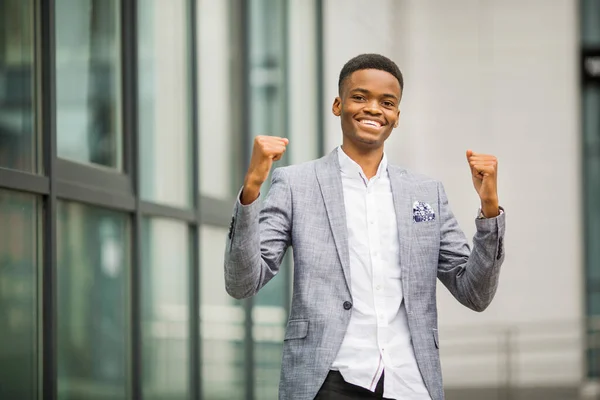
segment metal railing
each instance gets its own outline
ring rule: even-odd
[[[440,328],[440,350],[447,394],[449,399],[529,400],[540,399],[549,400],[600,399],[600,392],[593,383],[598,382],[600,370],[600,318],[591,318],[584,321],[555,321],[544,323],[536,323],[479,327]]]

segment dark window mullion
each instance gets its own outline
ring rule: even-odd
[[[191,251],[190,260],[190,271],[189,275],[190,281],[190,309],[190,376],[190,399],[200,399],[202,392],[201,353],[200,320],[200,256],[199,252],[201,225],[200,205],[199,158],[198,104],[198,67],[197,36],[198,32],[197,25],[197,0],[188,0],[189,12],[188,25],[188,51],[189,57],[190,101],[190,110],[188,114],[190,119],[190,146],[191,155],[192,203],[194,210],[195,225],[190,228],[190,247]]]
[[[0,188],[29,192],[42,195],[48,195],[50,191],[50,183],[48,177],[31,174],[30,173],[0,168]]]
[[[140,211],[143,216],[159,217],[180,220],[195,225],[197,221],[197,213],[192,209],[183,209],[166,205],[143,201],[139,201],[139,205]]]
[[[240,173],[245,174],[244,170],[249,165],[250,159],[250,153],[253,143],[253,139],[251,129],[251,114],[249,105],[252,100],[251,92],[250,73],[251,66],[250,59],[251,31],[250,21],[251,21],[251,0],[240,0],[239,14],[240,28],[239,33],[241,37],[238,42],[242,44],[240,51],[241,55],[242,75],[242,80],[240,97],[245,100],[241,118],[243,130],[243,138],[242,161]],[[245,317],[245,335],[244,340],[245,352],[244,361],[246,398],[250,400],[255,398],[255,371],[253,332],[252,333],[253,323],[252,318],[253,298],[249,298],[242,301]]]
[[[318,157],[321,157],[325,155],[325,116],[324,111],[326,108],[324,98],[324,62],[325,56],[324,51],[324,7],[323,0],[314,0],[316,4],[316,43],[317,77],[317,98],[316,104],[317,108],[315,111],[317,116],[318,152]]]
[[[130,177],[118,172],[102,167],[87,165],[62,159],[58,159],[56,163],[55,172],[56,177],[61,180],[91,187],[97,187],[103,190],[121,194],[122,195],[132,195],[131,181]]]
[[[44,400],[55,400],[57,396],[57,375],[56,288],[56,273],[57,255],[56,224],[57,198],[54,190],[56,157],[56,109],[55,94],[56,90],[55,73],[55,0],[39,0],[40,10],[40,25],[41,29],[38,65],[41,73],[41,128],[44,170],[49,178],[49,194],[45,199],[44,207],[43,246],[44,261],[41,274],[42,286],[42,391]]]
[[[53,194],[61,199],[74,201],[94,206],[112,209],[122,211],[131,212],[135,210],[135,198],[130,195],[125,195],[104,190],[102,188],[90,187],[79,184],[61,180],[55,179],[53,185]]]
[[[199,209],[200,221],[200,225],[210,225],[218,227],[223,227],[228,229],[231,221],[231,216],[235,199],[223,200],[205,196],[201,196],[200,199],[201,208]]]
[[[132,218],[131,241],[132,247],[129,291],[129,324],[130,334],[129,338],[131,345],[129,353],[129,385],[128,389],[130,398],[137,400],[142,398],[142,393],[141,314],[141,273],[142,217],[140,203],[139,153],[138,148],[137,101],[137,0],[121,1],[122,19],[122,42],[122,63],[123,85],[122,91],[123,107],[123,153],[124,171],[127,175],[131,184],[131,190],[134,201],[134,208]]]

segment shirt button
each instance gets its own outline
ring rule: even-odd
[[[343,304],[343,308],[346,310],[350,310],[352,307],[352,303],[348,301],[345,301]]]
[[[376,290],[379,290],[377,291],[381,290],[381,286],[379,285],[377,285],[376,288]]]
[[[374,224],[374,221],[372,220],[368,222],[372,225]]]

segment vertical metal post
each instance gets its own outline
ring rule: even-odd
[[[252,147],[253,139],[251,135],[251,114],[250,110],[251,98],[250,67],[250,60],[251,32],[250,28],[251,20],[251,0],[240,0],[240,20],[241,28],[239,31],[242,36],[240,42],[242,45],[240,50],[242,54],[242,73],[241,98],[245,99],[242,115],[243,139],[243,147],[242,151],[243,157],[242,170],[246,169],[250,161],[250,150]],[[253,400],[255,391],[254,355],[253,324],[252,312],[253,308],[253,299],[250,298],[243,301],[244,312],[245,316],[245,336],[244,340],[245,346],[244,368],[245,372],[245,385],[246,399]]]
[[[192,196],[192,203],[195,210],[196,220],[191,229],[190,285],[190,355],[190,399],[200,399],[202,389],[200,327],[200,258],[199,249],[201,229],[200,211],[199,160],[198,98],[198,83],[197,20],[197,0],[189,0],[189,30],[188,53],[190,57],[189,65],[191,70],[188,75],[190,80],[190,110],[189,115],[191,140]]]
[[[132,399],[138,400],[142,398],[142,376],[143,371],[142,354],[141,304],[142,234],[142,217],[140,209],[139,145],[138,128],[137,93],[138,46],[137,41],[137,31],[138,27],[137,18],[138,4],[137,0],[122,0],[122,30],[123,34],[122,45],[123,90],[124,124],[123,128],[124,136],[125,171],[130,175],[135,201],[135,210],[132,217],[130,241],[132,246],[130,280],[130,348],[129,392]]]
[[[325,146],[326,142],[325,129],[325,116],[324,81],[324,65],[325,61],[324,34],[324,5],[323,0],[315,0],[316,4],[316,51],[317,55],[316,59],[317,65],[317,82],[315,83],[317,86],[317,108],[315,111],[317,114],[317,131],[319,136],[318,141],[318,156],[320,157],[325,155]]]
[[[55,0],[50,0],[40,1],[41,21],[41,105],[42,123],[41,127],[44,169],[49,178],[50,184],[50,194],[45,198],[44,211],[43,244],[43,263],[41,276],[42,282],[42,391],[44,400],[55,400],[57,396],[57,332],[56,315],[57,303],[56,292],[57,254],[56,225],[57,203],[55,188],[56,140],[55,117],[56,113],[55,90]]]

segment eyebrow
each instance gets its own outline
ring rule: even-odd
[[[370,94],[371,93],[369,90],[362,88],[354,88],[356,89],[352,89],[351,92],[358,92],[366,94]],[[388,93],[384,93],[386,94],[383,94],[383,97],[391,98],[397,101],[398,99],[398,97],[396,95]]]

